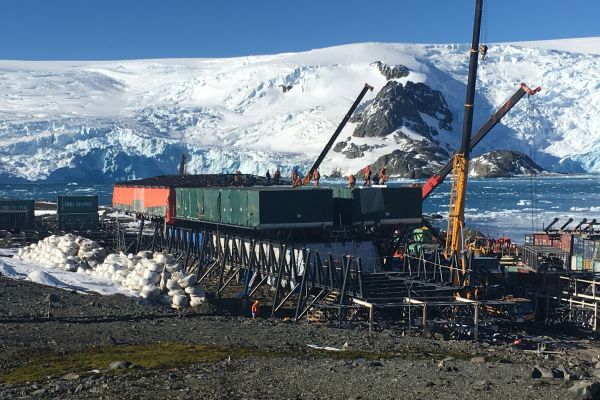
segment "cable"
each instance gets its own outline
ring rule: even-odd
[[[532,162],[534,162],[535,154],[535,141],[536,131],[534,122],[533,118],[535,110],[534,100],[531,99],[531,96],[528,96],[528,108],[527,112],[528,114],[529,124],[532,136],[531,137],[529,151],[529,156]],[[534,173],[530,173],[530,185],[531,207],[531,223],[532,233],[535,232],[535,224],[536,216],[535,211],[537,208],[537,181],[534,177]]]

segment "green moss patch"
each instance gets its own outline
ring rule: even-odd
[[[73,372],[84,375],[94,369],[112,373],[120,373],[128,370],[114,370],[106,371],[111,362],[121,360],[127,360],[139,367],[151,369],[184,366],[196,363],[215,361],[252,355],[260,355],[261,351],[246,348],[228,347],[221,347],[193,344],[165,343],[143,345],[130,345],[88,348],[84,350],[64,353],[48,352],[34,355],[28,362],[10,371],[0,374],[0,382],[11,384],[43,380],[49,377],[61,376],[69,372]]]
[[[255,348],[241,347],[228,347],[194,344],[171,343],[170,342],[139,345],[125,345],[87,348],[82,350],[61,353],[55,352],[36,353],[24,364],[12,370],[0,374],[0,382],[10,384],[38,381],[59,377],[70,372],[82,375],[92,374],[91,370],[97,369],[103,373],[116,374],[131,371],[130,369],[120,369],[108,370],[109,364],[114,361],[125,360],[134,364],[137,368],[154,369],[181,367],[203,362],[213,362],[244,357],[330,358],[347,360],[358,359],[370,360],[389,359],[416,359],[453,357],[460,360],[465,360],[473,356],[467,353],[453,352],[428,353],[416,348],[408,348],[392,352],[365,351],[350,349],[346,351],[329,351],[308,349],[304,351],[269,351]]]

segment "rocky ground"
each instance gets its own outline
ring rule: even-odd
[[[533,399],[598,398],[600,391],[595,376],[600,376],[596,363],[600,352],[594,343],[573,340],[573,349],[550,354],[525,352],[509,344],[493,346],[483,343],[441,341],[405,336],[394,330],[371,332],[361,329],[351,330],[264,318],[253,320],[210,305],[194,312],[178,313],[172,310],[143,304],[132,298],[69,292],[24,281],[15,281],[0,277],[0,399],[34,398],[144,399],[151,398],[282,399],[394,399],[451,399],[460,398],[495,399]],[[308,345],[331,346],[342,351],[317,350]],[[47,318],[49,299],[52,304]]]

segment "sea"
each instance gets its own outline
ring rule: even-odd
[[[590,221],[597,219],[600,223],[600,176],[591,175],[571,176],[554,175],[541,177],[489,178],[475,178],[469,180],[465,212],[466,224],[468,228],[476,229],[487,236],[494,237],[509,236],[514,242],[522,243],[527,235],[544,227],[556,217],[560,219],[553,227],[559,227],[571,217],[575,220],[570,224],[571,228],[584,218]],[[52,201],[56,201],[57,195],[98,195],[100,205],[110,206],[113,184],[109,183],[93,184],[75,183],[53,184],[39,183],[28,184],[0,184],[0,197]],[[444,228],[448,214],[450,186],[448,179],[430,195],[423,205],[423,213],[434,217],[435,225]],[[390,186],[398,186],[423,182],[403,179],[391,181]],[[342,185],[343,181],[323,180],[323,184]]]

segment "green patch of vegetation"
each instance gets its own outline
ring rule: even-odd
[[[246,347],[226,347],[197,344],[165,343],[95,347],[65,353],[49,352],[37,353],[26,363],[12,370],[0,374],[0,383],[14,384],[44,380],[50,377],[59,377],[70,372],[81,375],[92,374],[91,370],[97,369],[104,373],[124,373],[132,370],[128,369],[107,370],[112,361],[124,360],[129,361],[139,368],[153,369],[181,367],[203,362],[213,362],[244,357],[287,357],[292,358],[319,357],[346,360],[363,359],[368,361],[383,359],[420,359],[429,358],[440,359],[450,356],[459,360],[468,360],[472,354],[457,352],[448,352],[430,353],[417,348],[408,348],[397,351],[380,352],[376,351],[351,349],[342,351],[310,350],[304,351],[270,351]]]
[[[49,376],[53,377],[61,376],[69,372],[85,374],[94,369],[112,373],[120,373],[128,370],[116,370],[106,371],[111,362],[121,360],[127,360],[139,367],[150,369],[176,367],[188,365],[195,363],[224,360],[229,357],[236,358],[252,355],[266,355],[266,353],[255,349],[232,347],[222,347],[194,344],[166,343],[131,345],[89,348],[84,350],[64,353],[48,352],[35,355],[25,364],[0,375],[0,382],[11,384],[43,380]]]

